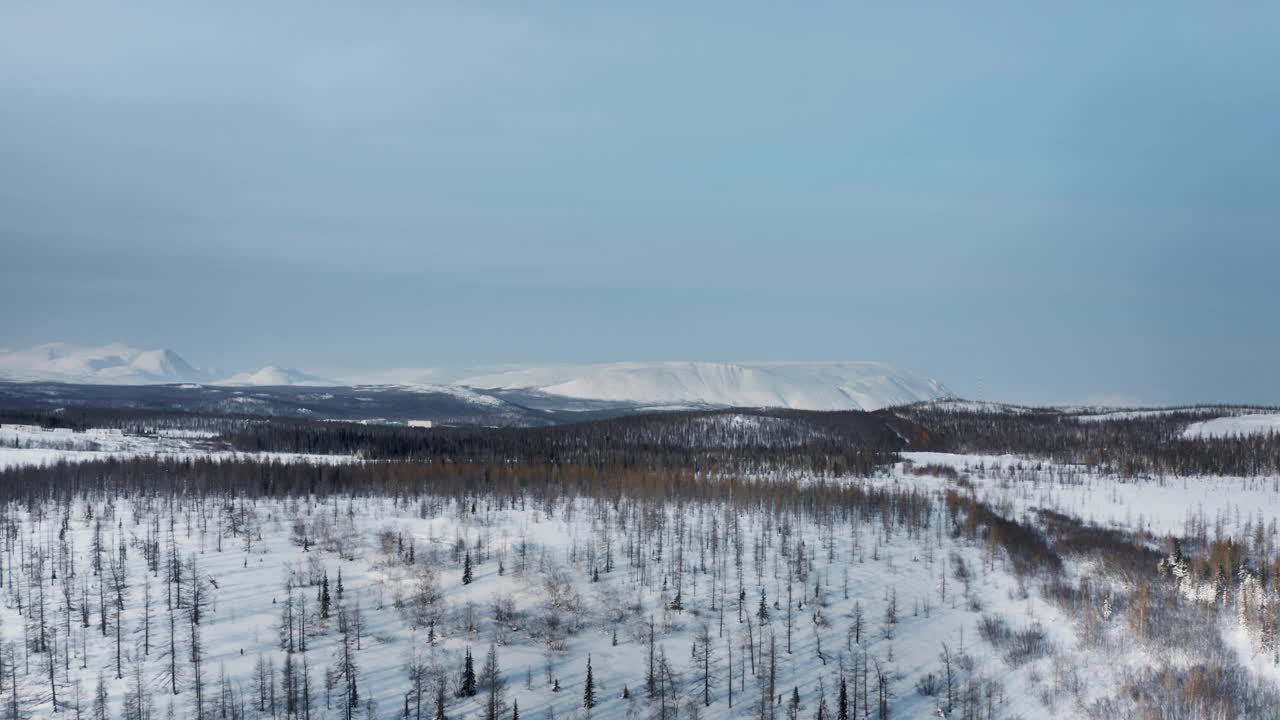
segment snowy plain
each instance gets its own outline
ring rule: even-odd
[[[1280,433],[1280,414],[1244,414],[1236,416],[1215,418],[1210,420],[1194,423],[1187,427],[1183,436],[1190,439],[1205,437],[1229,437]]]
[[[202,458],[243,460],[252,459],[267,462],[304,462],[324,464],[353,462],[358,459],[348,456],[269,452],[249,453],[222,448],[210,444],[211,434],[199,431],[178,429],[162,429],[153,434],[142,435],[111,428],[92,428],[82,431],[60,428],[47,429],[29,425],[1,424],[0,429],[0,468],[49,465],[61,462],[87,462],[109,458],[122,459],[150,457],[176,460]]]
[[[812,718],[822,697],[833,711],[841,677],[854,688],[864,660],[888,680],[890,718],[937,717],[945,697],[938,691],[943,645],[957,663],[957,683],[976,688],[993,718],[1094,717],[1094,703],[1123,692],[1127,681],[1152,667],[1193,664],[1194,656],[1165,656],[1131,637],[1123,617],[1100,622],[1101,640],[1081,641],[1082,619],[1065,612],[1012,571],[1008,557],[950,527],[941,499],[950,491],[965,492],[1018,518],[1049,510],[1152,539],[1215,525],[1230,536],[1247,536],[1259,524],[1274,534],[1280,511],[1279,478],[1115,478],[1030,457],[907,452],[901,462],[870,478],[842,478],[847,486],[921,492],[936,504],[925,527],[907,528],[879,516],[742,511],[726,499],[641,506],[581,497],[528,503],[487,496],[465,503],[454,497],[308,497],[185,504],[170,515],[162,505],[93,497],[41,513],[19,510],[9,518],[23,538],[55,555],[55,537],[63,532],[90,605],[104,578],[87,570],[95,532],[104,532],[107,549],[124,547],[131,590],[119,621],[126,636],[116,679],[116,639],[110,616],[104,634],[95,604],[87,627],[67,625],[62,663],[50,682],[65,704],[78,683],[86,699],[102,676],[113,718],[122,715],[135,668],[163,716],[172,700],[176,717],[191,717],[190,677],[175,696],[166,687],[167,608],[161,606],[166,573],[149,567],[139,547],[158,531],[179,558],[195,559],[211,589],[203,628],[205,681],[211,696],[239,698],[255,718],[259,660],[280,668],[303,659],[281,648],[281,614],[289,594],[318,612],[322,578],[344,587],[329,617],[306,626],[313,717],[342,717],[332,688],[326,709],[324,677],[341,653],[340,608],[359,617],[358,679],[365,704],[354,717],[403,718],[411,667],[419,664],[448,681],[447,717],[482,717],[484,696],[458,697],[456,686],[468,647],[479,665],[491,643],[495,645],[508,704],[516,700],[524,717],[582,717],[586,658],[591,658],[598,702],[589,715],[605,719],[656,715],[645,693],[649,623],[680,684],[681,717],[758,717],[765,657],[759,605],[762,591],[777,652],[775,713],[785,718],[793,689],[802,697],[798,715]],[[200,432],[179,431],[142,436],[107,430],[68,431],[0,426],[0,460],[11,466],[112,457],[246,457],[209,446]],[[1277,667],[1241,629],[1225,621],[1214,626],[1258,679],[1277,682]],[[1039,640],[1036,652],[1019,656],[986,640],[992,617]],[[1126,593],[1126,581],[1091,563],[1068,562],[1064,580]],[[21,649],[33,619],[10,594],[0,614],[0,637]],[[21,681],[38,717],[52,716],[52,696],[35,674]],[[704,624],[713,642],[711,682],[705,693],[697,638]],[[352,459],[280,455],[290,462],[348,462]],[[149,591],[154,602],[150,629],[139,599]],[[759,424],[759,417],[728,416],[727,423]],[[790,483],[794,493],[831,480]],[[472,581],[464,584],[465,556],[471,556]],[[162,650],[142,646],[147,632]],[[732,557],[731,527],[742,559]]]

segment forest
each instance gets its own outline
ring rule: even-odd
[[[27,422],[15,439],[91,435],[103,425],[137,439],[195,436],[180,454],[52,451],[52,461],[10,463],[0,473],[0,718],[205,719],[631,717],[848,720],[852,718],[1275,717],[1280,704],[1280,487],[1266,451],[1276,437],[1187,440],[1178,431],[1202,412],[1095,422],[1063,415],[972,412],[914,406],[876,413],[815,413],[753,410],[676,412],[529,429],[432,428],[122,412],[9,415],[4,422]],[[1232,474],[1246,456],[1258,461]]]

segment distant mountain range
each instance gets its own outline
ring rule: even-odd
[[[14,351],[0,351],[0,379],[21,382],[52,382],[97,385],[195,385],[273,387],[301,386],[330,387],[397,386],[404,390],[452,395],[460,401],[492,406],[518,397],[523,406],[559,411],[580,401],[593,408],[600,403],[661,407],[772,407],[813,410],[867,410],[952,396],[944,384],[920,374],[877,362],[625,362],[604,364],[527,367],[508,366],[456,369],[427,368],[372,371],[328,379],[293,369],[270,366],[255,371],[226,375],[194,366],[172,350],[141,350],[120,344],[89,348],[57,343]]]
[[[208,373],[194,367],[172,350],[140,350],[120,343],[97,347],[80,347],[64,343],[49,343],[23,350],[9,351],[0,349],[0,377],[22,381],[54,381],[99,384],[152,384],[205,381],[210,379]]]
[[[97,347],[82,347],[64,343],[49,343],[22,350],[10,351],[0,350],[0,378],[15,381],[62,382],[84,384],[131,385],[195,383],[240,386],[333,385],[337,383],[291,369],[269,366],[253,371],[224,376],[213,370],[201,369],[188,362],[176,352],[168,349],[142,350],[118,343]]]
[[[602,364],[489,369],[458,374],[448,379],[449,384],[492,390],[520,390],[576,399],[642,403],[648,405],[693,405],[731,407],[774,407],[815,410],[866,410],[951,396],[950,392],[936,380],[883,363],[873,362],[757,362],[735,363],[675,361],[669,362],[626,362]],[[406,372],[400,379],[411,382],[414,374]]]

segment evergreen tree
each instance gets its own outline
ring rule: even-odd
[[[589,653],[588,658],[586,676],[584,691],[584,708],[589,711],[593,709],[596,703],[591,657]]]
[[[472,562],[470,552],[467,551],[464,558],[464,565],[462,579],[462,583],[465,585],[471,584],[473,577]]]
[[[330,617],[331,607],[331,599],[329,581],[326,571],[323,577],[319,595],[321,619],[327,619]]]
[[[765,590],[762,587],[760,594],[760,599],[757,612],[757,616],[761,623],[767,623],[769,620],[769,612],[767,603]]]
[[[513,704],[511,720],[519,720],[518,700],[513,700]]]
[[[460,697],[474,697],[477,693],[477,681],[471,649],[468,645],[465,652],[464,669],[462,675],[459,693]]]

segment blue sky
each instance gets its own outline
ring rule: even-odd
[[[0,11],[0,348],[59,340],[173,347],[197,363],[237,369],[270,362],[313,369],[635,359],[877,359],[930,373],[964,395],[1032,402],[1280,401],[1280,47],[1275,4],[1129,3],[826,4],[670,3],[380,4],[376,12],[323,3],[71,4],[9,2]]]

